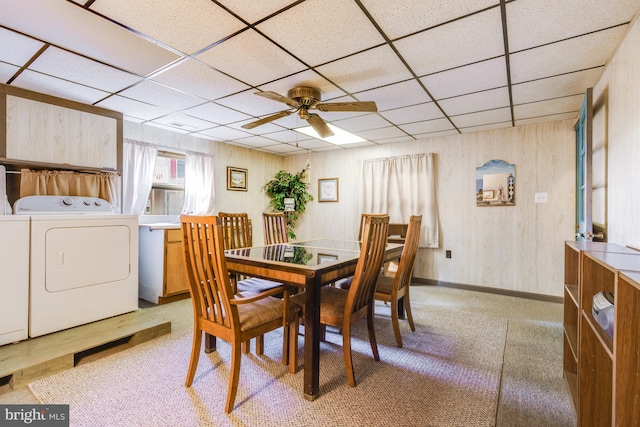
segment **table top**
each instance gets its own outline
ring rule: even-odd
[[[350,261],[358,258],[360,254],[360,242],[347,240],[319,239],[301,241],[247,248],[224,251],[227,259],[238,260],[249,260],[257,262],[266,262],[276,264],[283,264],[294,265],[304,268],[315,269]],[[388,243],[386,251],[402,251],[403,244]]]

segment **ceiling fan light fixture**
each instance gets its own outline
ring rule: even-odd
[[[294,131],[337,145],[343,145],[355,143],[360,142],[365,142],[366,140],[356,135],[335,126],[331,124],[327,124],[334,134],[335,135],[323,138],[310,126],[293,129]]]

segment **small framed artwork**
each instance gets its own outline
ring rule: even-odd
[[[247,191],[247,169],[240,168],[234,167],[227,167],[227,190],[236,191]]]
[[[325,179],[318,179],[318,202],[338,202],[339,198],[339,185],[338,178],[329,178]]]
[[[318,253],[317,258],[317,264],[319,265],[325,263],[336,261],[338,260],[338,256],[330,254],[326,254]]]

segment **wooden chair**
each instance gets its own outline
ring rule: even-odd
[[[297,368],[297,352],[299,307],[290,303],[287,291],[284,287],[276,288],[244,298],[234,293],[230,281],[224,254],[223,234],[220,219],[215,216],[198,216],[182,215],[180,218],[183,241],[184,259],[193,306],[194,320],[194,331],[191,355],[185,385],[191,387],[198,364],[203,332],[227,341],[231,344],[232,352],[229,385],[225,410],[227,414],[232,411],[238,388],[241,360],[241,343],[281,327],[287,331],[283,344],[282,362],[289,365],[289,372],[295,373]],[[272,296],[279,293],[284,293],[283,300]]]
[[[263,213],[263,220],[264,242],[267,245],[282,243],[288,243],[288,238],[285,217],[283,212],[278,212],[274,213]]]
[[[253,246],[252,239],[251,223],[246,213],[227,213],[221,212],[217,215],[220,217],[224,241],[224,250],[247,248]],[[246,278],[248,279],[239,280],[236,285],[236,289],[240,292],[261,292],[276,287],[281,286],[281,283],[259,278]]]
[[[218,215],[220,219],[225,250],[247,248],[253,246],[251,221],[248,217],[248,213],[232,213],[220,212]],[[232,275],[232,285],[237,292],[244,293],[259,293],[282,286],[282,283],[272,281],[260,278],[250,277],[243,277],[239,279],[234,275]],[[256,355],[262,355],[264,348],[264,336],[261,335],[256,338]],[[243,353],[250,353],[250,342],[248,341],[243,346]],[[214,338],[208,336],[206,340],[206,348],[209,349]]]
[[[379,275],[384,255],[388,230],[389,216],[372,216],[366,218],[360,255],[350,289],[346,290],[330,286],[326,286],[321,289],[320,320],[321,324],[334,326],[342,330],[343,342],[343,350],[346,374],[350,386],[356,386],[351,350],[351,326],[356,322],[366,317],[370,342],[374,360],[380,361],[375,334],[374,323],[374,296],[376,280]],[[304,308],[304,292],[290,298]]]
[[[410,286],[413,273],[413,268],[419,244],[420,236],[422,215],[410,217],[405,243],[398,267],[394,277],[390,277],[386,275],[380,275],[377,280],[375,295],[376,300],[384,301],[390,303],[393,328],[398,347],[403,347],[399,325],[399,313],[398,302],[402,300],[407,319],[411,330],[415,332],[410,303]]]

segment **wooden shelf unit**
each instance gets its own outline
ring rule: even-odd
[[[616,244],[566,241],[565,246],[564,327],[564,374],[576,410],[578,426],[632,425],[631,420],[637,421],[640,414],[640,357],[640,331],[638,324],[640,313],[640,253]],[[607,335],[594,319],[591,312],[593,296],[602,290],[615,294],[615,327],[613,339]]]

